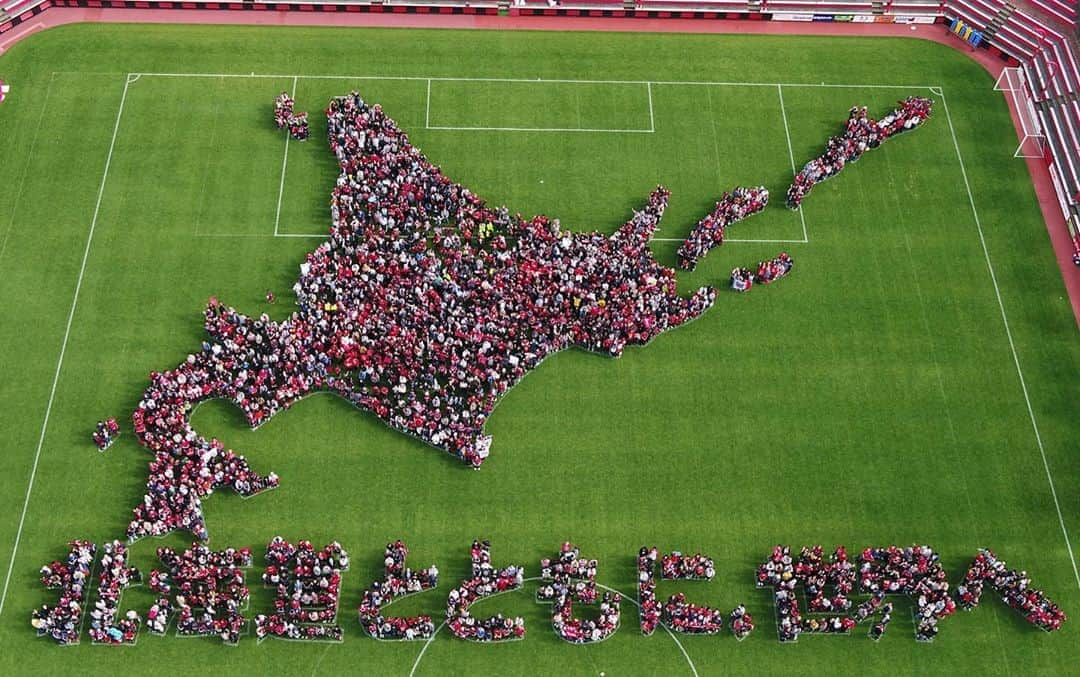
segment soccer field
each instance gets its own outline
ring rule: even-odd
[[[917,40],[524,32],[77,25],[45,31],[0,56],[0,74],[13,88],[0,114],[0,459],[0,674],[131,671],[150,675],[222,668],[244,673],[507,674],[690,674],[810,672],[1065,674],[1080,664],[1078,432],[1080,340],[1025,165],[1012,157],[1017,139],[1003,98],[987,73],[957,50]],[[745,295],[726,292],[702,318],[614,359],[571,349],[546,362],[507,395],[486,427],[494,439],[490,457],[478,472],[328,395],[312,396],[252,433],[237,409],[219,400],[197,409],[193,425],[283,478],[279,488],[246,500],[222,490],[203,502],[214,548],[252,546],[250,617],[270,610],[273,596],[259,584],[264,546],[273,536],[343,544],[352,556],[338,615],[345,642],[309,645],[247,636],[233,649],[217,640],[141,635],[136,647],[59,646],[34,636],[29,613],[57,596],[36,580],[39,567],[64,555],[69,539],[122,540],[153,458],[131,435],[130,418],[152,372],[172,368],[203,341],[202,310],[211,295],[249,315],[288,316],[299,265],[330,228],[328,199],[339,169],[325,142],[325,102],[355,89],[381,106],[444,173],[513,212],[558,217],[565,229],[614,232],[661,182],[673,195],[652,248],[661,263],[674,267],[677,246],[726,189],[763,183],[773,194],[768,209],[730,228],[727,242],[679,279],[680,291],[725,284],[731,269],[788,252],[797,263],[791,276]],[[979,609],[945,619],[933,644],[916,643],[907,598],[883,641],[871,642],[860,624],[849,638],[804,635],[796,645],[778,643],[771,591],[755,587],[754,571],[777,543],[849,548],[926,543],[938,550],[954,586],[979,548],[991,547],[1073,617],[1059,633],[1041,633],[988,591]],[[531,578],[566,539],[600,562],[597,582],[626,594],[620,632],[599,645],[571,646],[552,633],[550,606],[534,602],[535,583],[476,605],[476,613],[524,616],[527,638],[507,645],[474,645],[440,632],[432,642],[375,642],[362,634],[355,611],[365,587],[381,576],[383,546],[398,537],[408,542],[411,567],[439,565],[439,588],[394,604],[392,613],[444,616],[447,592],[468,574],[472,539],[491,539],[495,565],[522,564]],[[727,610],[744,602],[759,626],[749,638],[642,635],[637,627],[635,558],[641,545],[708,554],[718,563],[714,582],[661,582],[660,598],[682,590],[694,602]],[[855,104],[878,116],[913,94],[935,99],[934,116],[917,131],[891,140],[813,191],[799,212],[782,206],[794,170],[818,154]],[[288,141],[272,124],[271,101],[283,90],[313,115],[310,141]],[[145,574],[156,567],[155,548],[191,545],[189,533],[133,544],[133,562]],[[125,434],[99,456],[88,438],[96,420],[115,415]],[[121,607],[144,612],[156,595],[142,586],[125,592]]]

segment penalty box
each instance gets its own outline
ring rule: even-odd
[[[722,193],[736,185],[764,184],[771,188],[774,207],[733,229],[729,242],[808,243],[805,213],[782,210],[783,191],[796,167],[812,156],[801,148],[819,148],[825,139],[797,139],[794,153],[788,118],[802,107],[799,89],[847,90],[845,101],[860,103],[867,98],[859,90],[893,89],[892,96],[926,88],[903,86],[704,82],[390,76],[308,76],[252,74],[132,73],[122,136],[167,133],[173,140],[142,161],[161,171],[186,176],[182,189],[190,198],[184,208],[170,210],[197,237],[324,237],[330,222],[325,200],[338,169],[324,142],[325,122],[320,109],[328,98],[356,89],[380,104],[447,173],[492,201],[505,202],[522,213],[548,213],[573,230],[614,231],[652,183],[662,182],[673,189],[673,201],[656,240],[676,245]],[[312,143],[291,142],[270,123],[270,100],[280,91],[295,92],[298,110],[311,112]],[[523,149],[540,149],[529,163],[506,164],[504,158]],[[476,166],[475,157],[492,157],[491,167]],[[579,168],[562,181],[570,162]],[[638,162],[636,176],[626,160]],[[142,194],[152,204],[153,190]],[[829,107],[829,117],[842,115]]]

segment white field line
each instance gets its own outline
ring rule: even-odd
[[[778,84],[776,85],[784,127],[793,177],[797,174],[787,117],[782,91],[782,85]],[[801,205],[798,210],[800,220],[803,232],[803,243],[808,243],[808,236],[803,209]]]
[[[220,232],[206,233],[199,232],[192,236],[196,238],[264,238],[285,237],[285,235],[275,235],[271,233],[224,233]]]
[[[655,118],[651,83],[646,83],[647,92],[649,109],[650,128],[650,132],[655,132]]]
[[[118,111],[93,214],[70,309],[68,315],[60,352],[56,366],[37,446],[11,557],[2,592],[0,596],[0,615],[3,612],[24,524],[45,437],[69,339],[93,238],[106,184],[130,81],[130,73],[125,79],[125,83]]]
[[[439,633],[447,625],[445,619],[436,629],[432,636],[426,640],[409,673],[409,677],[414,677],[417,669],[427,650]],[[696,667],[689,655],[678,638],[665,623],[661,625],[673,640],[687,662],[694,677],[699,677]],[[629,602],[640,609],[640,603],[636,600],[619,590],[597,583],[598,588],[621,595],[624,601]],[[519,592],[524,590],[524,584],[522,587],[495,593],[476,601],[487,600],[511,592]],[[540,577],[523,578],[523,584],[543,580]]]
[[[429,78],[427,81],[426,94],[426,101],[425,124],[425,129],[430,129],[430,120],[431,98],[431,81]]]
[[[723,243],[764,243],[787,244],[806,244],[809,242],[805,239],[725,239]]]
[[[1080,588],[1080,575],[1067,530],[1043,443],[1031,402],[999,287],[971,190],[969,181],[945,95],[940,93],[950,132],[959,163],[977,231],[989,274],[992,282],[998,306],[1025,402],[1030,421],[1046,475],[1069,558],[1071,562],[1078,588]]]
[[[329,231],[325,234],[285,233],[271,234],[273,233],[229,233],[217,232],[209,233],[201,232],[193,235],[196,238],[329,238]]]
[[[723,244],[736,243],[764,243],[787,244],[807,244],[806,240],[802,239],[729,239],[725,238]],[[685,238],[652,238],[653,241],[662,242],[683,242]]]
[[[45,111],[51,94],[55,73],[50,78],[46,93],[32,139],[26,162],[24,165],[18,189],[14,194],[12,205],[11,214],[2,244],[0,244],[0,260],[1,262],[13,228],[18,203],[22,195],[24,189],[29,167],[33,157]]]
[[[193,77],[279,79],[296,77],[302,79],[345,80],[463,82],[555,83],[568,84],[598,84],[715,86],[794,87],[829,88],[922,89],[938,91],[941,87],[923,84],[807,83],[749,82],[727,81],[638,80],[592,79],[505,78],[487,77],[398,76],[382,75],[319,75],[228,73],[194,73],[144,72],[137,75],[164,77]],[[74,74],[82,74],[77,71],[69,71]]]
[[[477,127],[455,126],[426,126],[427,130],[448,131],[482,131],[505,132],[548,132],[571,133],[602,133],[635,134],[648,134],[655,132],[651,129],[620,129],[598,128],[545,128],[523,127]]]
[[[291,134],[290,130],[286,130],[285,139],[285,146],[281,173],[279,187],[273,235],[276,237],[279,236],[279,225],[284,185],[286,174],[289,145]],[[298,78],[294,76],[293,81],[292,97],[295,101],[295,95],[297,86]]]

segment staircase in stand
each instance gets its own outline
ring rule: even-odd
[[[1041,111],[1045,112],[1054,107],[1059,107],[1080,101],[1080,94],[1074,92],[1070,92],[1060,96],[1053,96],[1041,101],[1035,103],[1036,107]]]
[[[992,39],[1012,15],[1017,7],[1010,2],[1006,2],[1003,6],[984,29],[983,32],[986,39]]]

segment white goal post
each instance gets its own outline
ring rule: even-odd
[[[1019,67],[1005,67],[995,83],[994,90],[1003,92],[1011,97],[1013,106],[1021,123],[1021,140],[1014,154],[1014,158],[1043,158],[1046,144],[1046,138],[1038,119],[1035,109],[1032,95],[1023,70]]]

